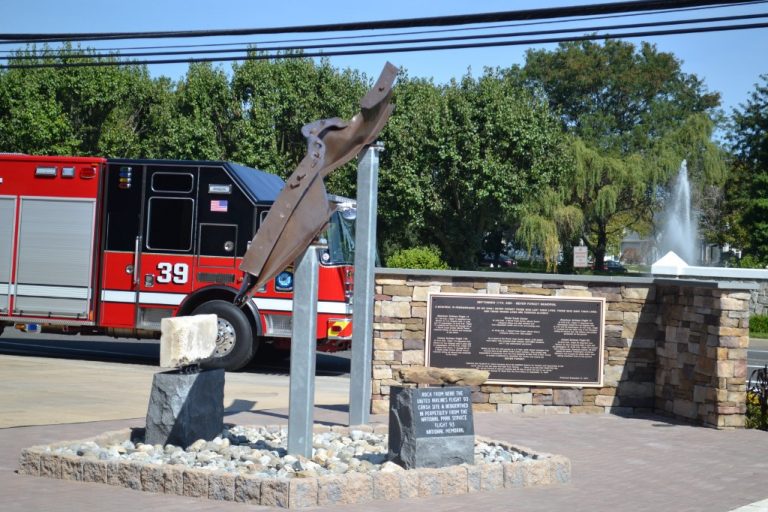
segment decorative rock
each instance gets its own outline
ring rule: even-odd
[[[401,369],[400,372],[403,382],[433,385],[450,385],[467,386],[480,385],[484,383],[489,379],[490,371],[465,368],[438,368],[419,366],[412,366],[410,367]]]
[[[172,444],[185,447],[199,439],[211,440],[221,433],[223,426],[224,369],[215,369],[189,374],[173,371],[155,374],[146,419],[146,444]]]
[[[160,366],[166,368],[177,368],[197,363],[210,358],[216,349],[217,328],[217,316],[213,314],[200,315],[164,318],[161,321],[160,357]]]
[[[76,478],[81,474],[83,481],[100,482],[144,491],[239,502],[265,506],[300,508],[331,504],[356,504],[370,501],[438,495],[453,495],[498,488],[500,478],[506,485],[510,466],[520,471],[519,485],[538,485],[567,482],[570,478],[570,462],[564,457],[532,454],[529,450],[491,439],[480,438],[474,448],[474,464],[407,471],[386,459],[387,435],[383,427],[335,427],[318,430],[311,441],[316,452],[323,451],[328,462],[322,466],[304,457],[288,455],[285,448],[287,441],[285,427],[250,427],[230,426],[212,440],[192,443],[187,451],[178,446],[126,441],[131,434],[129,429],[105,434],[94,439],[31,448],[24,451],[20,461],[21,467],[33,474],[40,465],[54,478]],[[463,388],[434,388],[422,391],[440,392],[427,398],[437,398],[437,404],[461,404],[470,394],[461,392]],[[260,457],[266,457],[268,466],[254,463]],[[343,455],[349,463],[342,463],[338,457]],[[530,468],[535,474],[525,475]],[[141,463],[133,459],[142,456]]]

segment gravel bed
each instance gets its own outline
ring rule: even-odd
[[[388,438],[386,434],[352,430],[347,433],[327,432],[314,433],[311,459],[287,454],[287,430],[260,427],[233,426],[223,430],[222,434],[211,441],[199,440],[185,448],[172,445],[150,445],[128,440],[112,444],[99,444],[93,441],[77,442],[49,449],[52,454],[80,456],[90,460],[113,461],[124,460],[159,465],[172,465],[252,476],[260,476],[276,478],[308,478],[355,473],[389,472],[404,471],[401,467],[387,460]],[[475,464],[487,464],[522,461],[536,457],[493,442],[475,441]]]

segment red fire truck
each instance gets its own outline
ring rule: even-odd
[[[37,332],[103,334],[117,337],[158,338],[162,317],[215,312],[219,317],[216,359],[209,365],[233,370],[244,367],[262,345],[285,350],[290,344],[293,276],[289,268],[257,292],[245,306],[239,309],[231,303],[244,277],[238,266],[253,236],[284,183],[275,175],[229,162],[108,159],[92,157],[48,157],[0,154],[0,334],[6,325]],[[348,348],[351,337],[351,314],[354,207],[342,204],[332,218],[325,235],[329,246],[321,255],[317,326],[318,350],[331,351]]]

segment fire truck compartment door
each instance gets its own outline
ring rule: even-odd
[[[0,236],[0,312],[4,313],[8,311],[9,303],[13,244],[13,233],[15,226],[15,198],[9,198],[5,197],[0,199]]]
[[[92,293],[91,286],[92,260],[94,237],[95,201],[79,199],[22,198],[18,241],[17,274],[14,309],[16,315],[48,315],[88,319]]]

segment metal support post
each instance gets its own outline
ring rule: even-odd
[[[371,403],[372,343],[375,285],[377,198],[379,161],[379,152],[383,151],[383,145],[374,145],[368,147],[358,164],[357,195],[357,213],[355,239],[355,264],[353,303],[353,325],[350,388],[349,425],[368,424]]]
[[[318,278],[319,270],[318,249],[311,245],[295,263],[292,334],[290,362],[289,417],[288,422],[288,452],[293,455],[301,455],[307,458],[312,458],[313,417],[315,385]]]

